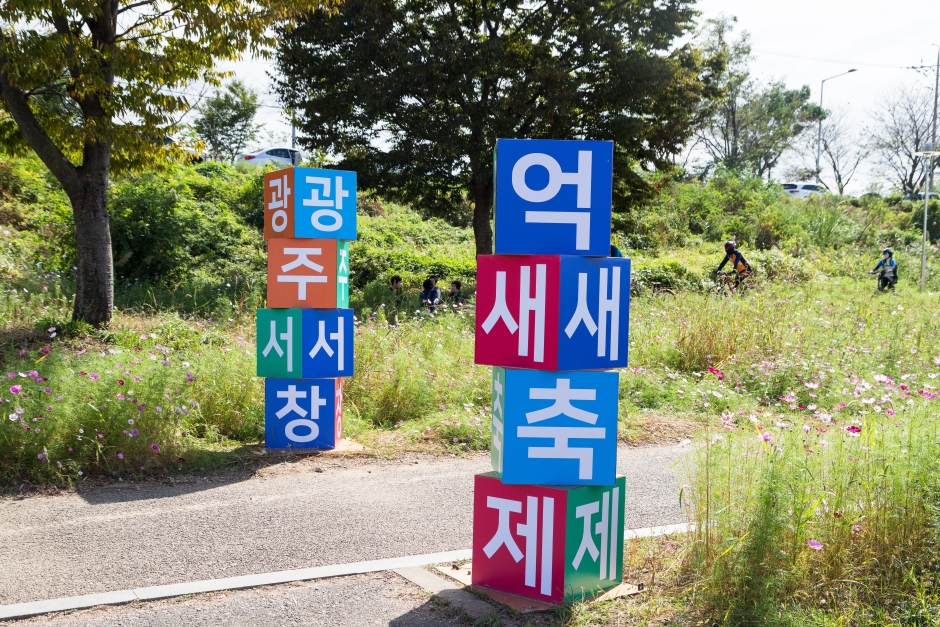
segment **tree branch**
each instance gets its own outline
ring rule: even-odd
[[[76,168],[54,143],[43,129],[34,114],[23,91],[10,82],[6,68],[8,61],[6,57],[0,56],[0,95],[7,110],[32,148],[68,193],[75,192],[80,186],[80,180]]]

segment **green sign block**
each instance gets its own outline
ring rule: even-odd
[[[491,463],[493,470],[501,476],[503,471],[504,427],[505,390],[506,386],[506,369],[494,367],[492,375],[492,422]]]
[[[618,475],[614,486],[586,486],[569,490],[566,509],[565,599],[578,599],[615,586],[622,582],[624,508],[625,502],[625,477]]]
[[[284,378],[302,378],[301,358],[302,354],[302,309],[257,309],[257,375],[261,377]]]
[[[337,278],[336,282],[337,288],[337,308],[348,308],[349,296],[349,241],[339,241],[337,245]]]

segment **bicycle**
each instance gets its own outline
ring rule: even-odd
[[[747,288],[746,281],[750,274],[739,273],[732,271],[726,271],[722,272],[714,272],[714,284],[706,291],[710,295],[733,295],[741,293]]]
[[[671,288],[665,287],[661,282],[651,281],[647,283],[641,278],[649,275],[649,271],[640,270],[634,272],[631,277],[630,288],[631,296],[637,297],[642,295],[649,291],[654,295],[669,296],[675,297],[675,292]]]

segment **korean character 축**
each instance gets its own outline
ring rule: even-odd
[[[508,485],[500,482],[493,472],[475,476],[472,562],[472,580],[474,585],[554,604],[583,597],[620,584],[622,577],[625,478],[619,476],[610,487],[582,486]]]
[[[302,314],[303,326],[302,353],[302,370],[304,378],[329,378],[353,376],[354,359],[353,354],[355,329],[353,322],[353,309],[304,309]]]
[[[333,309],[337,307],[337,272],[338,248],[336,239],[270,239],[268,243],[268,268],[267,305],[273,308],[289,308],[293,307]]]
[[[341,240],[356,240],[356,172],[305,168],[294,168],[294,175],[296,202],[295,216],[296,220],[294,233],[297,238],[331,238]]]
[[[294,216],[295,212],[294,191],[294,168],[289,168],[271,172],[265,173],[263,180],[264,214],[264,240],[275,238],[294,238]]]
[[[527,370],[509,370],[494,366],[492,379],[493,391],[492,447],[491,460],[494,470],[505,484],[613,485],[616,474],[619,374],[615,371],[573,372],[558,373]]]
[[[256,316],[257,376],[263,377],[302,378],[302,317],[300,309],[258,309]]]
[[[488,365],[558,371],[624,368],[628,362],[629,332],[630,260],[622,258],[591,258],[553,255],[509,256],[478,256],[475,363]]]
[[[342,379],[283,379],[267,378],[265,382],[265,447],[271,449],[333,449],[342,437]]]
[[[604,141],[579,141],[498,139],[496,149],[495,233],[495,254],[554,254],[608,256],[610,248],[613,153],[613,143]]]

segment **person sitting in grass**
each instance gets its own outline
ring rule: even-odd
[[[454,280],[450,285],[448,296],[449,301],[455,304],[461,304],[463,301],[463,295],[461,290],[462,284],[460,280]]]
[[[883,257],[871,272],[871,274],[879,273],[878,284],[879,291],[884,291],[887,289],[893,290],[897,282],[897,261],[893,259],[893,250],[887,247],[883,252]]]
[[[422,304],[428,307],[428,312],[433,313],[435,312],[437,307],[440,303],[440,291],[435,287],[431,279],[426,279],[423,283],[423,290],[420,296]]]
[[[736,273],[736,284],[738,284],[751,274],[751,268],[741,252],[736,249],[736,243],[733,241],[727,241],[724,246],[726,254],[723,260],[713,274],[721,272],[725,265],[730,262],[732,270]]]

